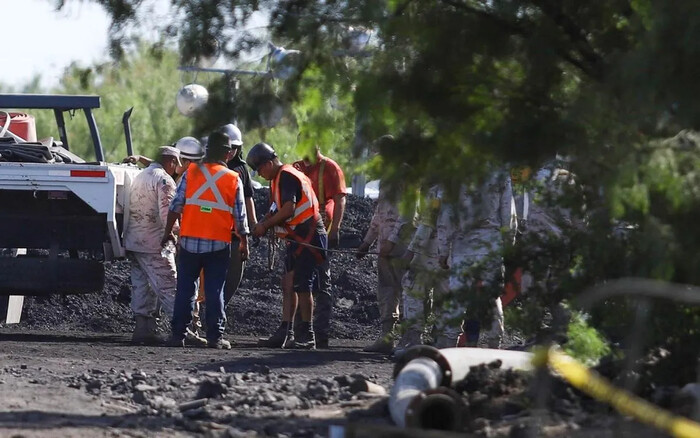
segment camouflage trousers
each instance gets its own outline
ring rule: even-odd
[[[177,274],[174,253],[164,257],[160,254],[129,252],[128,257],[131,264],[131,282],[132,288],[131,307],[135,315],[144,316],[153,316],[157,311],[159,302],[168,319],[172,318],[177,282]]]
[[[399,319],[400,304],[402,292],[402,280],[407,268],[406,264],[401,257],[406,249],[405,245],[397,244],[389,257],[379,256],[377,261],[378,279],[378,283],[377,296],[383,333],[393,329],[393,325],[397,323]]]
[[[431,239],[423,250],[421,254],[416,253],[409,266],[408,270],[402,279],[403,297],[403,317],[408,323],[410,329],[425,334],[427,327],[427,320],[432,308],[433,297],[437,296],[439,300],[449,291],[446,273],[439,265],[439,259],[436,239]]]
[[[476,336],[478,336],[481,317],[484,311],[492,313],[491,320],[485,335],[488,346],[492,348],[499,348],[504,332],[504,317],[502,303],[500,297],[483,299],[491,309],[485,309],[476,304],[481,298],[478,294],[493,291],[502,291],[504,270],[502,259],[498,250],[498,244],[494,243],[488,247],[475,245],[473,241],[467,243],[457,238],[454,242],[449,264],[451,269],[448,285],[450,292],[457,295],[452,301],[443,306],[440,314],[437,318],[436,325],[438,332],[447,339],[456,340],[460,333],[464,331],[469,341],[470,332],[476,327]],[[487,236],[494,242],[499,242],[501,238],[500,233]],[[464,318],[464,327],[460,322]]]

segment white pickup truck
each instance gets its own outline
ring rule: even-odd
[[[99,96],[0,94],[0,129],[0,322],[19,322],[24,295],[74,294],[102,291],[105,278],[104,261],[125,256],[122,244],[123,218],[128,212],[130,184],[139,170],[132,165],[106,164],[97,126],[92,111],[99,106]],[[12,118],[9,110],[26,110],[30,115],[32,111],[47,110],[55,113],[57,140],[50,139],[28,142],[12,132]],[[91,135],[96,161],[88,162],[72,153],[63,114],[83,111]],[[127,132],[127,153],[131,152],[128,117],[125,113],[125,128]]]

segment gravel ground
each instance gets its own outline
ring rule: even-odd
[[[370,381],[390,390],[393,364],[381,355],[360,352],[361,341],[340,340],[337,347],[321,351],[289,351],[257,348],[252,337],[235,337],[237,347],[229,351],[185,348],[137,347],[129,345],[127,334],[78,334],[0,329],[2,344],[0,372],[0,436],[31,437],[116,437],[172,437],[191,436],[214,437],[326,437],[332,425],[345,426],[359,436],[389,436],[386,428],[390,426],[387,394],[362,392],[363,382]],[[663,435],[645,427],[616,416],[562,384],[548,382],[545,409],[536,409],[534,401],[542,384],[529,375],[500,370],[496,364],[475,367],[466,380],[456,385],[455,390],[462,394],[468,409],[464,414],[464,432],[459,436],[504,437],[566,436],[581,437],[659,437]],[[393,436],[424,436],[421,431],[411,435]]]
[[[128,262],[119,261],[108,264],[105,292],[98,294],[27,299],[21,325],[0,328],[0,436],[33,437],[195,436],[214,437],[307,437],[328,436],[329,425],[343,425],[357,437],[388,436],[391,423],[387,408],[387,395],[363,393],[363,382],[370,381],[390,390],[393,365],[385,356],[360,352],[363,345],[378,334],[378,311],[375,298],[376,262],[372,256],[358,261],[349,253],[334,256],[332,272],[336,311],[332,326],[330,350],[292,351],[257,348],[255,339],[278,325],[281,309],[279,286],[279,261],[273,273],[269,271],[267,241],[252,249],[251,260],[239,292],[228,309],[229,334],[237,343],[232,351],[131,346],[128,342],[133,323],[128,301],[130,291]],[[664,435],[618,416],[556,380],[547,380],[544,402],[535,404],[545,383],[532,377],[485,365],[474,369],[465,381],[455,386],[467,405],[462,436],[500,437],[571,436],[614,436],[655,437]],[[373,211],[374,201],[350,196],[344,226],[347,239],[356,242],[365,233]],[[265,191],[259,191],[255,197],[259,213],[267,210]],[[516,334],[507,333],[506,345],[516,345],[523,342]],[[160,326],[168,328],[164,317]]]

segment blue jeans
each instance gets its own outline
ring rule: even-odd
[[[175,299],[173,317],[171,325],[173,337],[183,339],[186,334],[186,327],[191,323],[196,297],[196,283],[203,268],[204,272],[204,288],[206,304],[205,320],[207,341],[214,343],[223,336],[226,320],[224,308],[224,288],[230,257],[230,248],[218,251],[203,253],[191,253],[181,248],[178,255],[177,266],[177,290]]]

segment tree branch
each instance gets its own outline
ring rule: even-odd
[[[561,58],[575,67],[588,76],[598,81],[602,80],[602,73],[599,68],[603,65],[602,58],[593,49],[583,37],[583,31],[576,26],[569,18],[562,14],[556,15],[562,23],[555,21],[566,32],[570,39],[575,39],[573,42],[577,50],[574,51],[581,56],[576,56],[568,51],[560,47],[553,47],[556,52]],[[440,0],[444,3],[467,13],[476,15],[492,22],[510,32],[517,35],[528,37],[533,34],[532,30],[529,28],[504,19],[486,10],[475,8],[459,0]],[[555,19],[544,10],[548,5],[540,5],[541,9],[550,19]],[[534,0],[533,3],[537,4],[538,0]]]
[[[531,35],[531,31],[514,23],[497,16],[485,10],[472,7],[465,3],[455,0],[440,0],[444,3],[468,13],[473,14],[486,19],[508,30],[513,33],[525,36]]]
[[[596,77],[602,78],[602,71],[600,71],[604,63],[602,57],[595,50],[585,36],[586,32],[564,13],[558,1],[552,2],[548,0],[533,0],[533,3],[539,6],[542,12],[552,20],[556,26],[560,28],[576,48],[582,58],[592,66],[592,71],[595,71]]]

